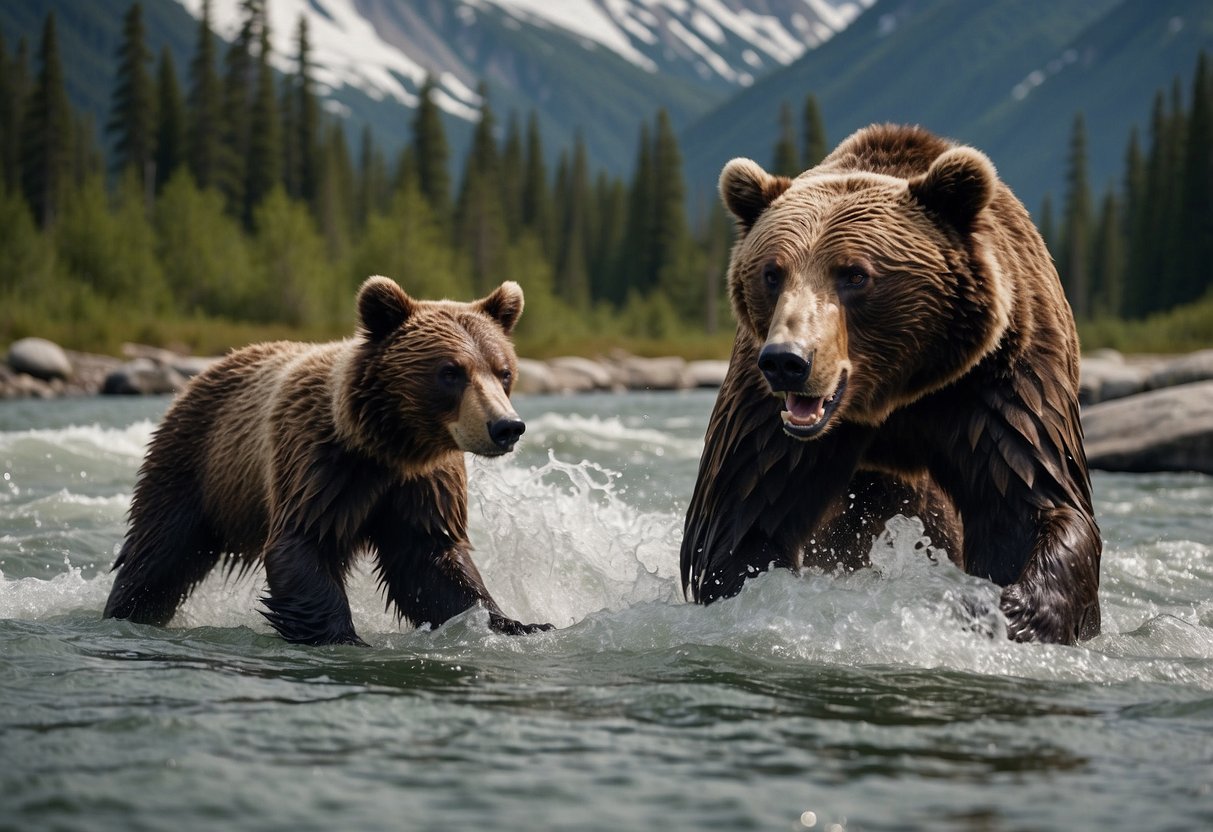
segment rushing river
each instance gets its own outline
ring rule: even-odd
[[[1020,645],[982,634],[1002,621],[972,622],[962,612],[965,598],[996,600],[996,588],[915,553],[915,522],[897,521],[873,547],[874,568],[847,575],[775,573],[754,581],[736,598],[704,609],[682,602],[677,575],[680,532],[713,396],[697,393],[518,399],[528,427],[518,452],[506,459],[470,462],[471,534],[487,584],[507,614],[557,625],[556,631],[520,639],[492,633],[483,612],[471,611],[436,631],[411,631],[386,614],[372,575],[359,570],[350,592],[356,624],[370,648],[306,648],[282,643],[256,611],[263,576],[204,582],[167,630],[100,619],[140,457],[167,402],[161,399],[0,402],[0,829],[25,830],[853,830],[1192,830],[1213,828],[1213,479],[1195,475],[1095,475],[1094,490],[1105,543],[1101,593],[1105,634],[1079,647]]]

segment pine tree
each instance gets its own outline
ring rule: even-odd
[[[1136,258],[1134,247],[1140,243],[1136,238],[1137,230],[1142,221],[1146,191],[1145,167],[1137,127],[1131,129],[1125,160],[1125,170],[1122,186],[1121,234],[1122,238],[1122,284],[1120,314],[1129,317],[1137,317],[1145,311],[1140,305],[1142,295],[1146,288],[1140,277],[1133,271]]]
[[[224,194],[229,212],[238,217],[244,215],[245,205],[244,191],[249,151],[251,99],[253,71],[252,45],[256,38],[264,11],[263,0],[242,0],[243,21],[238,36],[229,47],[224,59],[224,70],[222,105],[222,130],[216,183]]]
[[[1149,151],[1145,169],[1143,198],[1134,213],[1136,220],[1130,239],[1129,283],[1132,289],[1127,305],[1135,314],[1143,316],[1163,308],[1164,301],[1160,293],[1157,268],[1161,254],[1159,250],[1166,220],[1165,202],[1170,197],[1167,189],[1170,175],[1166,150],[1168,146],[1168,120],[1166,114],[1164,94],[1160,90],[1155,97],[1152,110]]]
[[[505,142],[501,154],[501,178],[502,196],[509,240],[516,239],[521,230],[523,222],[523,192],[525,168],[521,131],[516,111],[512,111],[507,125]]]
[[[480,115],[466,161],[455,217],[454,236],[456,250],[467,253],[471,260],[473,288],[476,292],[488,291],[497,278],[496,265],[504,249],[506,241],[506,227],[502,197],[500,161],[494,136],[496,120],[489,101],[487,90],[482,83],[479,91],[482,101]],[[425,171],[425,165],[419,162],[419,171]]]
[[[73,155],[72,139],[76,131],[67,97],[57,43],[54,12],[47,15],[43,31],[40,52],[40,70],[28,102],[23,121],[22,146],[23,150],[22,171],[23,189],[36,221],[44,229],[52,224],[60,208],[70,180]]]
[[[806,170],[815,166],[823,160],[829,151],[823,122],[816,97],[810,93],[806,98],[803,111],[803,126],[802,141],[801,170]]]
[[[216,68],[215,40],[211,27],[211,0],[203,0],[196,50],[190,65],[190,84],[187,103],[187,156],[190,170],[199,187],[206,188],[217,184],[219,177],[222,129],[221,90]]]
[[[359,161],[359,181],[356,199],[355,222],[359,231],[365,229],[370,216],[384,212],[388,196],[385,187],[387,179],[385,162],[383,156],[374,143],[373,135],[369,125],[364,125],[361,135]]]
[[[1099,220],[1095,235],[1091,263],[1091,272],[1093,277],[1092,310],[1096,316],[1117,317],[1121,314],[1122,302],[1124,254],[1123,247],[1123,226],[1114,189],[1109,187],[1102,202]]]
[[[243,190],[244,205],[243,214],[246,225],[251,226],[255,209],[260,203],[281,180],[281,150],[279,130],[281,123],[278,113],[272,70],[269,61],[271,49],[268,20],[262,8],[259,29],[259,46],[256,76],[256,92],[251,105],[249,142],[245,184]]]
[[[614,266],[624,239],[626,229],[627,191],[623,182],[600,171],[594,189],[595,218],[590,227],[593,237],[591,241],[589,259],[590,283],[590,296],[595,303],[613,298],[615,289],[612,283],[616,276]]]
[[[682,169],[682,158],[668,114],[664,108],[658,111],[653,149],[654,181],[654,214],[653,237],[655,252],[653,277],[659,277],[678,257],[680,247],[685,244],[688,235],[684,204],[685,196]]]
[[[628,193],[627,225],[616,268],[616,278],[611,282],[607,299],[620,307],[633,292],[649,291],[656,277],[656,248],[654,244],[656,195],[656,171],[649,125],[646,121],[641,126],[633,175]]]
[[[1091,248],[1091,200],[1087,169],[1087,153],[1085,121],[1080,112],[1075,118],[1072,130],[1068,163],[1067,182],[1068,187],[1064,222],[1064,250],[1061,273],[1063,285],[1076,317],[1081,320],[1089,318],[1091,310],[1090,252]]]
[[[432,75],[427,75],[419,94],[419,101],[412,125],[413,139],[412,143],[421,192],[440,222],[445,222],[451,211],[451,191],[448,164],[449,152],[440,110],[433,98],[438,84]]]
[[[112,99],[111,114],[105,130],[114,137],[113,169],[120,173],[127,168],[133,168],[139,181],[148,190],[155,180],[154,166],[156,147],[156,96],[149,70],[152,56],[146,44],[140,3],[136,2],[131,4],[124,18],[122,40],[117,53],[116,82]]]
[[[1187,136],[1182,166],[1182,187],[1180,198],[1178,245],[1178,282],[1176,301],[1182,303],[1193,301],[1205,294],[1213,284],[1213,155],[1213,70],[1207,54],[1202,50],[1198,59],[1192,86],[1192,102],[1187,121]]]
[[[156,189],[159,193],[180,167],[186,162],[186,115],[175,68],[170,50],[166,46],[161,53],[158,75],[158,94],[155,166],[156,174]]]
[[[558,214],[561,218],[558,261],[555,276],[555,289],[557,296],[576,309],[587,308],[590,298],[590,284],[588,258],[590,235],[587,212],[591,203],[587,156],[584,138],[578,133],[575,138],[571,162],[561,159],[565,174],[557,195]]]
[[[23,37],[20,43],[17,55],[10,61],[6,51],[3,33],[0,31],[0,188],[21,189],[21,135],[25,104],[28,94],[28,47]]]
[[[777,175],[795,177],[801,172],[800,163],[801,155],[797,148],[796,134],[793,119],[792,108],[785,100],[781,105],[779,119],[779,134],[773,152],[773,160],[771,172]]]
[[[537,114],[532,110],[528,119],[526,143],[525,173],[522,185],[521,204],[522,227],[532,232],[540,242],[541,248],[550,258],[554,253],[554,241],[552,231],[552,209],[547,177],[547,171]]]
[[[344,255],[350,240],[354,215],[355,189],[354,174],[342,125],[334,122],[327,130],[325,140],[321,148],[322,160],[318,190],[314,201],[317,220],[328,250],[330,260],[337,261]]]
[[[298,196],[310,202],[314,202],[318,179],[317,139],[319,130],[319,109],[312,69],[310,44],[306,17],[300,15],[297,37],[296,73],[293,79],[294,104],[292,110],[295,121],[294,126],[295,132],[290,142],[294,149],[295,163],[297,168]]]

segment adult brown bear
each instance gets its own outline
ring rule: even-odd
[[[359,332],[355,338],[327,344],[269,343],[238,350],[198,376],[172,405],[152,440],[134,492],[130,526],[115,566],[118,572],[103,615],[146,623],[167,624],[181,602],[223,557],[244,569],[261,559],[268,579],[267,620],[289,641],[313,644],[358,643],[344,586],[354,556],[372,550],[387,597],[405,619],[435,626],[478,603],[487,608],[493,628],[513,634],[549,628],[507,619],[488,592],[469,554],[465,452],[494,456],[509,452],[525,428],[507,399],[517,363],[509,336],[523,309],[522,289],[510,281],[475,303],[413,300],[388,278],[371,277],[358,292]]]
[[[1014,639],[1071,643],[1099,632],[1098,588],[1101,541],[1092,508],[1077,399],[1079,355],[1074,322],[1049,254],[1025,211],[983,154],[912,127],[878,125],[855,132],[818,166],[792,180],[770,175],[749,159],[734,159],[721,172],[720,191],[740,230],[729,267],[729,290],[738,325],[730,366],[712,414],[680,552],[684,591],[701,604],[736,594],[747,577],[775,567],[855,565],[865,559],[873,525],[898,512],[922,516],[930,534],[964,570],[1002,585],[1001,606]]]

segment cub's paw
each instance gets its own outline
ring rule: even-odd
[[[1042,642],[1072,644],[1076,641],[1076,621],[1071,621],[1070,606],[1062,602],[1050,602],[1049,598],[1030,593],[1022,584],[1013,584],[1003,589],[1000,600],[1000,608],[1007,620],[1007,634],[1010,639],[1021,642]]]
[[[492,629],[498,632],[509,635],[518,635],[531,634],[541,631],[548,631],[554,629],[553,625],[547,623],[537,624],[525,624],[498,614],[490,614],[489,622]]]

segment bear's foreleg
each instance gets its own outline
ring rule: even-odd
[[[435,628],[477,604],[488,610],[491,628],[505,634],[522,634],[552,629],[551,624],[525,624],[505,616],[489,592],[471,556],[465,530],[465,492],[444,498],[442,488],[432,488],[427,484],[414,483],[394,489],[370,522],[367,535],[377,554],[379,579],[390,604],[394,604],[399,614],[417,626],[428,624]],[[456,491],[463,482],[460,470],[447,472]],[[444,478],[436,477],[435,482],[444,482]]]
[[[314,645],[341,644],[366,644],[356,635],[344,586],[344,573],[332,563],[348,564],[348,559],[343,557],[338,561],[324,557],[324,541],[293,532],[279,532],[265,545],[264,558],[269,595],[261,599],[267,610],[261,613],[286,641]]]
[[[1101,621],[1098,597],[1100,547],[1099,532],[1090,516],[1068,505],[1040,511],[1037,533],[1031,556],[1019,580],[1005,587],[1001,596],[1001,608],[1008,621],[1008,636],[1016,641],[1038,641],[1071,644],[1099,634]]]
[[[164,626],[171,620],[181,603],[216,564],[220,555],[219,546],[206,521],[198,495],[186,489],[164,487],[162,483],[149,480],[146,475],[139,483],[132,503],[131,524],[114,567],[117,571],[102,617],[126,619],[140,623]]]
[[[378,557],[378,574],[389,604],[394,604],[399,614],[417,626],[428,624],[436,628],[455,616],[478,604],[487,609],[493,629],[515,634],[550,628],[546,625],[525,625],[506,617],[488,591],[466,547],[449,540],[435,540],[415,529],[399,526],[392,530],[380,528],[372,538]]]

